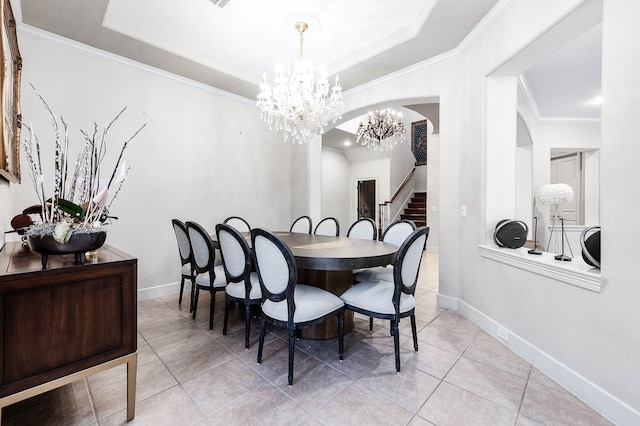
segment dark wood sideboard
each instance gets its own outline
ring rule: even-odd
[[[41,256],[17,242],[8,242],[0,252],[0,416],[3,407],[118,365],[127,363],[127,420],[134,417],[137,357],[137,259],[108,245],[101,247],[94,258],[88,258],[84,265],[76,265],[74,255],[50,256],[46,271],[42,269]]]

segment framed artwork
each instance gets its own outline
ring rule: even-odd
[[[19,103],[22,62],[18,47],[16,25],[9,0],[0,0],[2,19],[1,41],[0,46],[2,51],[3,65],[0,69],[1,87],[1,97],[0,101],[2,137],[0,144],[0,176],[10,181],[20,183],[20,114]]]
[[[413,153],[416,160],[415,166],[422,165],[427,165],[427,126],[428,120],[421,120],[423,121],[414,122],[412,123],[411,140],[411,148]]]

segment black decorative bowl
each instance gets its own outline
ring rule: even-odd
[[[56,241],[52,235],[38,236],[28,236],[28,244],[32,250],[41,254],[43,269],[46,269],[47,260],[49,255],[53,255],[74,254],[76,263],[78,265],[84,264],[86,252],[96,250],[104,244],[106,239],[106,231],[96,231],[98,232],[76,233],[72,234],[68,242],[63,244]]]

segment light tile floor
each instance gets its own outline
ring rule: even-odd
[[[435,306],[438,277],[437,254],[426,252],[423,262],[417,293],[416,313],[420,348],[417,353],[413,349],[409,319],[401,321],[401,373],[395,373],[393,346],[387,322],[376,320],[373,334],[368,332],[368,318],[356,315],[354,329],[345,337],[345,360],[340,362],[337,355],[337,339],[325,341],[298,340],[295,357],[294,386],[287,386],[287,351],[286,332],[268,327],[262,364],[256,364],[258,329],[256,322],[252,323],[251,348],[245,351],[242,309],[232,312],[228,336],[222,336],[223,294],[217,296],[213,331],[208,330],[209,297],[202,295],[196,322],[189,319],[188,302],[179,307],[177,294],[140,301],[138,305],[138,343],[139,359],[136,416],[132,424],[147,425],[335,425],[356,424],[379,425],[602,425],[610,423],[596,412],[458,313]],[[3,425],[113,425],[126,423],[126,368],[122,366],[5,408],[2,418]]]

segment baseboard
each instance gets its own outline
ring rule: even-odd
[[[180,282],[175,282],[147,288],[138,289],[138,300],[142,300],[157,297],[179,292],[180,286]]]
[[[562,363],[525,340],[513,332],[471,306],[457,299],[448,296],[438,295],[438,305],[444,307],[456,310],[471,321],[504,344],[535,367],[553,379],[591,407],[617,425],[640,425],[640,412],[617,398]],[[506,336],[507,341],[499,335]]]
[[[458,299],[438,293],[437,296],[436,302],[438,306],[456,311],[458,311]]]

